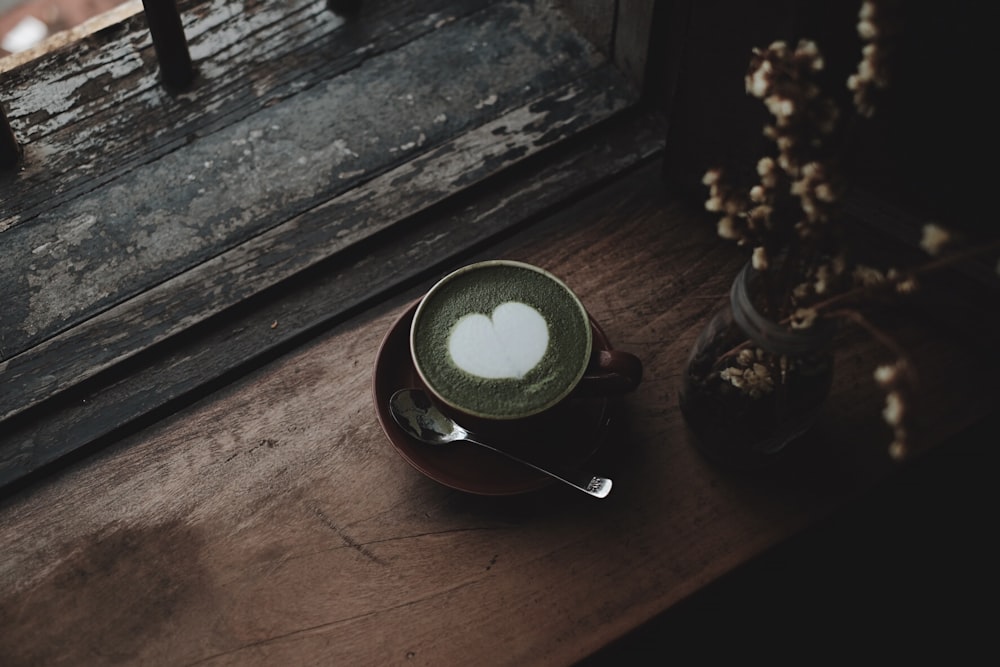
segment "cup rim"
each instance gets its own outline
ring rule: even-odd
[[[522,261],[506,259],[491,259],[470,263],[453,270],[434,283],[420,299],[414,312],[409,331],[409,347],[410,357],[417,374],[421,381],[434,398],[458,412],[478,418],[493,421],[513,421],[534,416],[553,408],[569,396],[585,375],[593,348],[593,333],[590,315],[579,296],[560,278],[544,268]],[[464,274],[493,266],[508,266],[529,270],[545,276],[563,289],[571,298],[579,310],[585,324],[586,353],[581,360],[580,366],[572,382],[568,383],[564,391],[544,404],[531,410],[514,415],[499,415],[482,412],[460,405],[440,394],[432,385],[426,376],[417,358],[415,346],[415,333],[425,306],[433,295],[456,278]]]

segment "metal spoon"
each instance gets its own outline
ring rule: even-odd
[[[394,393],[389,401],[390,412],[397,423],[411,436],[423,442],[434,445],[442,445],[458,441],[464,441],[475,444],[495,452],[552,477],[597,498],[603,498],[610,494],[613,480],[577,471],[555,471],[541,467],[473,438],[471,433],[457,424],[435,407],[425,392],[417,389],[401,389]]]

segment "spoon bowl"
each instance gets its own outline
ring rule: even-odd
[[[549,466],[544,468],[482,441],[439,410],[423,390],[407,388],[396,391],[390,398],[389,410],[396,423],[410,436],[422,442],[433,445],[446,445],[458,442],[467,442],[490,450],[552,477],[593,497],[604,498],[611,492],[612,480],[585,472],[556,470]]]

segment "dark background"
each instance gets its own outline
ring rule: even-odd
[[[910,213],[916,226],[931,219],[958,230],[996,237],[996,225],[990,217],[993,164],[993,57],[985,52],[994,41],[983,4],[967,0],[946,3],[898,2],[898,33],[895,41],[891,83],[872,119],[844,123],[840,147],[847,157],[843,163],[852,184],[875,192]],[[699,181],[708,168],[719,166],[751,177],[758,158],[775,150],[760,134],[768,115],[761,101],[745,94],[744,80],[753,47],[765,47],[779,39],[793,46],[803,37],[815,41],[824,57],[826,92],[839,100],[846,116],[850,114],[850,95],[845,83],[861,59],[861,43],[856,31],[860,2],[825,2],[821,0],[772,0],[750,3],[729,0],[675,1],[656,4],[667,25],[685,21],[682,44],[659,60],[668,62],[661,79],[677,78],[672,100],[660,103],[669,109],[667,182],[702,202],[706,191]]]
[[[995,652],[996,567],[997,439],[991,424],[984,423],[906,467],[887,484],[858,499],[843,512],[816,525],[700,591],[611,646],[580,663],[579,667],[716,664],[731,660],[768,659],[801,665],[824,664],[834,658],[838,664],[870,664],[878,656],[898,665],[912,660],[922,664],[971,664]]]

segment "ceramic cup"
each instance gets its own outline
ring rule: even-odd
[[[635,355],[603,346],[595,350],[594,322],[577,295],[561,280],[543,268],[511,260],[489,260],[465,266],[440,279],[424,296],[416,308],[410,331],[410,354],[419,378],[441,410],[476,431],[519,428],[524,423],[560,414],[559,408],[574,399],[617,396],[634,390],[641,382],[642,364]]]

